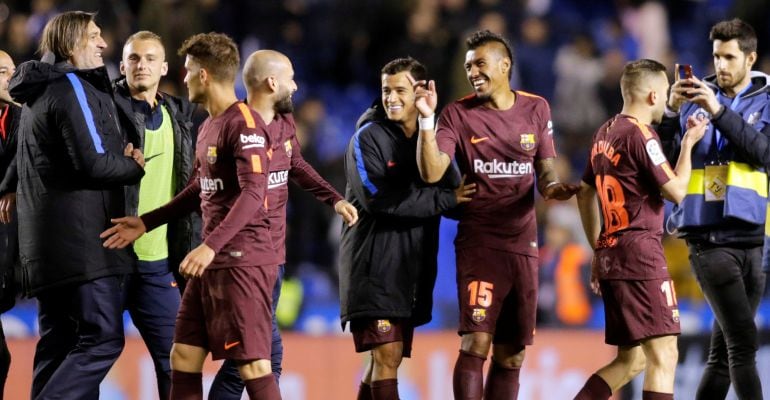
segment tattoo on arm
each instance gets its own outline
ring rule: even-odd
[[[559,181],[557,174],[554,167],[554,158],[547,158],[535,161],[535,168],[537,176],[537,185],[538,191],[542,194],[543,192],[550,183]]]

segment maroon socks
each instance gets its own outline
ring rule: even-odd
[[[171,371],[171,385],[170,398],[176,400],[203,400],[202,379],[202,373],[191,373],[173,370]]]
[[[489,370],[484,389],[484,400],[512,400],[517,399],[519,387],[519,378],[520,368],[510,369],[499,365],[493,360]]]
[[[483,395],[483,365],[486,358],[460,349],[458,358],[455,365],[453,376],[453,384],[455,400],[481,400]]]
[[[608,400],[611,396],[611,389],[605,381],[599,376],[593,373],[584,386],[574,399],[575,400]]]

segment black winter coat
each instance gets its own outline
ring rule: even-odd
[[[104,67],[87,70],[78,70],[68,63],[51,64],[35,61],[20,64],[10,83],[10,94],[17,101],[23,104],[19,134],[17,203],[23,288],[26,294],[34,296],[46,290],[69,284],[76,284],[102,277],[131,272],[135,266],[130,250],[108,250],[103,247],[99,234],[111,226],[110,219],[125,215],[124,185],[136,184],[143,175],[143,170],[132,158],[122,155],[127,141],[120,126],[107,72]]]
[[[438,234],[440,214],[456,205],[454,188],[459,185],[459,174],[452,167],[437,185],[428,185],[421,180],[416,162],[417,131],[411,138],[407,138],[400,127],[386,119],[378,106],[368,110],[359,121],[360,127],[349,143],[345,157],[346,187],[346,199],[359,210],[359,220],[353,227],[343,227],[340,254],[340,274],[341,320],[344,328],[347,321],[358,318],[410,318],[415,327],[431,321],[433,291],[437,270]]]

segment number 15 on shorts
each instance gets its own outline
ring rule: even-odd
[[[493,303],[493,292],[494,286],[491,282],[480,281],[476,281],[471,281],[467,288],[469,292],[469,305],[472,306],[477,306],[476,305],[487,308]]]
[[[676,292],[674,286],[674,282],[671,280],[667,280],[662,282],[660,287],[661,291],[665,296],[667,305],[669,307],[677,307],[677,301]]]

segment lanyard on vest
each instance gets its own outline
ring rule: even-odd
[[[722,150],[727,143],[727,139],[723,136],[719,130],[715,129],[716,149],[717,157],[717,161],[721,162],[721,154]],[[742,94],[743,95],[752,87],[751,83],[750,83],[733,98],[729,106],[731,110],[735,111],[740,103]],[[718,89],[716,96],[720,104],[722,104],[721,99],[725,98],[721,93]]]
[[[2,136],[2,140],[4,141],[8,138],[9,134],[6,129],[6,119],[8,115],[10,112],[10,105],[6,105],[0,112],[2,114],[0,117],[0,135]]]

